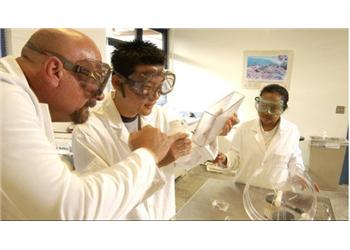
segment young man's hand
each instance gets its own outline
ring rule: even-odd
[[[163,159],[163,160],[159,162],[159,166],[165,166],[175,161],[179,158],[186,155],[191,154],[192,144],[191,140],[187,138],[189,136],[185,133],[178,133],[179,139],[176,140],[171,146],[167,154]]]
[[[157,163],[163,160],[163,159],[167,154],[174,143],[176,141],[183,138],[185,134],[179,133],[172,136],[168,136],[160,131],[160,130],[149,125],[147,125],[140,130],[134,133],[130,134],[129,141],[129,145],[131,150],[135,150],[139,148],[145,148],[152,152],[154,156]]]

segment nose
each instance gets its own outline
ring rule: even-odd
[[[159,91],[153,91],[147,96],[149,97],[147,97],[149,101],[151,101],[158,100],[160,96],[160,95]]]
[[[95,100],[100,101],[104,99],[104,95],[103,90],[99,88],[96,84],[87,84],[85,87],[85,89],[87,93],[91,100],[92,99],[97,99]]]
[[[98,92],[95,92],[89,99],[89,105],[90,107],[94,107],[96,105],[97,101],[99,101],[103,100],[104,96],[104,95],[103,91],[102,93]]]
[[[103,92],[102,93],[95,96],[96,100],[99,101],[103,100],[105,96]]]
[[[97,90],[95,90],[92,95],[91,97],[97,100],[98,101],[99,101],[103,100],[105,95],[104,96],[103,90],[99,89]]]

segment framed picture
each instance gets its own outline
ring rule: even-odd
[[[277,50],[275,51],[244,51],[244,58],[243,81],[243,86],[246,88],[256,88],[261,89],[263,86],[274,83],[279,84],[289,89],[290,83],[294,52],[291,50]]]

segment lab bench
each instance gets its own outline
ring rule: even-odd
[[[177,215],[172,219],[177,220],[250,220],[243,206],[243,196],[244,185],[232,182],[233,176],[229,176],[222,174],[207,172],[204,166],[201,165],[192,169],[184,176],[177,179],[176,184],[176,195]],[[327,197],[321,195],[317,195],[317,211],[314,220],[335,220],[335,216],[330,199]],[[212,204],[218,201],[219,202],[223,202],[228,206],[224,209],[220,209]],[[323,208],[327,206],[327,211]]]

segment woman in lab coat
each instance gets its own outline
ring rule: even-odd
[[[255,98],[255,105],[258,112],[259,118],[244,123],[237,128],[230,151],[225,154],[219,153],[214,162],[225,167],[237,169],[236,181],[242,183],[246,183],[253,174],[259,167],[263,167],[264,171],[255,180],[252,184],[261,186],[268,182],[275,167],[287,167],[290,169],[300,169],[304,172],[304,167],[299,146],[299,132],[297,126],[283,118],[281,114],[286,110],[289,97],[288,92],[284,87],[276,84],[265,86],[260,92],[260,96]]]
[[[108,95],[100,108],[93,113],[86,124],[77,126],[74,131],[73,140],[74,163],[77,170],[83,172],[96,170],[92,168],[85,168],[87,161],[97,158],[109,164],[120,161],[130,154],[131,150],[128,144],[129,135],[147,124],[160,129],[163,133],[171,134],[180,128],[173,127],[179,124],[165,112],[162,108],[155,105],[160,95],[169,93],[173,88],[175,81],[175,74],[163,70],[164,54],[153,44],[141,41],[134,41],[122,44],[113,52],[112,61],[114,71],[112,82],[115,91]],[[160,190],[156,192],[145,201],[136,207],[123,219],[142,220],[167,220],[172,218],[176,213],[175,200],[175,190],[174,171],[175,167],[190,168],[217,156],[217,141],[203,147],[192,147],[191,142],[185,135],[175,142],[164,159],[159,164],[162,168],[160,169],[166,181],[165,186]],[[237,120],[231,119],[226,123],[223,133],[227,133]],[[185,159],[180,156],[191,155]]]

